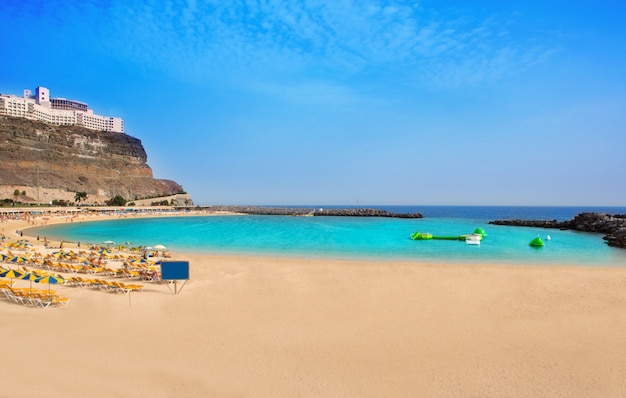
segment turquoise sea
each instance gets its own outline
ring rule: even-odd
[[[398,213],[420,212],[425,217],[421,219],[404,219],[369,217],[309,217],[287,216],[215,216],[143,218],[125,218],[85,223],[69,223],[36,228],[31,233],[58,240],[78,241],[95,244],[110,240],[120,243],[130,241],[134,245],[152,246],[162,244],[175,253],[198,252],[217,254],[243,254],[281,256],[299,256],[341,259],[373,259],[464,262],[471,263],[576,264],[592,266],[626,266],[626,250],[608,247],[601,235],[551,229],[497,226],[488,224],[490,220],[505,219],[567,220],[584,211],[597,211],[612,214],[626,214],[626,208],[560,207],[392,206],[374,206]],[[428,241],[413,241],[408,237],[415,231],[427,232],[437,235],[459,235],[473,232],[479,226],[488,234],[480,246],[468,245],[461,241],[432,240]],[[527,245],[535,236],[541,236],[547,245],[537,250]]]

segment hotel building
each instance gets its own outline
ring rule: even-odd
[[[89,109],[87,104],[82,102],[60,98],[50,98],[50,93],[48,89],[44,87],[37,87],[33,96],[31,90],[24,90],[24,96],[20,97],[13,95],[0,94],[0,115],[6,115],[26,118],[56,125],[74,125],[83,127],[94,130],[124,133],[124,124],[121,118],[102,116],[94,114],[93,110]]]

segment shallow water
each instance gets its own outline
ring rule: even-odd
[[[53,239],[97,243],[109,240],[119,243],[130,241],[135,245],[150,245],[162,244],[176,252],[232,253],[258,255],[278,255],[349,259],[371,258],[392,260],[447,261],[474,263],[572,264],[607,266],[626,266],[626,250],[611,248],[602,240],[602,235],[550,229],[488,225],[489,220],[501,218],[548,219],[570,219],[572,211],[580,212],[578,208],[529,208],[549,217],[528,217],[528,208],[473,208],[449,207],[449,213],[459,214],[463,217],[438,216],[428,217],[428,210],[442,209],[433,207],[421,212],[426,216],[422,219],[404,219],[357,217],[232,216],[141,218],[127,218],[111,221],[62,224],[37,228],[33,233]],[[415,241],[409,238],[414,231],[428,232],[434,235],[458,235],[471,233],[480,226],[488,235],[479,246],[469,245],[462,241],[433,240]],[[536,236],[541,236],[547,244],[544,248],[534,249],[527,244]]]

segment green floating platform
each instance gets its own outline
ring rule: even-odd
[[[415,232],[409,237],[413,240],[429,240],[433,239],[438,240],[457,240],[464,241],[468,239],[475,240],[482,240],[487,235],[482,228],[478,228],[471,234],[458,235],[444,236],[435,236],[429,233]]]
[[[460,239],[461,237],[459,236],[433,236],[433,239],[444,240],[462,240]]]
[[[414,240],[428,240],[433,238],[432,234],[428,233],[424,233],[416,232],[415,233],[411,235],[411,239]]]

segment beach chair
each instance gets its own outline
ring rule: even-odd
[[[77,277],[72,277],[64,279],[63,285],[64,285],[72,287],[80,287],[82,283]]]
[[[110,287],[111,291],[113,291],[117,293],[129,293],[131,290],[127,288],[128,287],[124,284],[120,282],[118,282],[112,281],[114,282],[110,282]]]
[[[133,284],[125,284],[125,287],[131,291],[134,292],[138,292],[143,291],[143,285]]]
[[[98,279],[91,279],[90,282],[89,287],[100,290],[105,291],[111,290],[108,282],[104,280]]]
[[[43,300],[47,305],[48,306],[65,306],[69,303],[70,299],[68,297],[62,296],[52,296]]]
[[[7,300],[15,302],[16,299],[15,298],[14,294],[11,289],[7,288],[2,288],[4,289],[1,289],[5,296],[5,297]]]
[[[116,275],[116,271],[114,269],[106,267],[102,267],[100,271],[98,273],[99,275],[108,276],[114,276]]]
[[[13,286],[13,282],[5,280],[0,280],[0,289],[9,288]]]
[[[37,308],[47,308],[50,304],[50,302],[45,300],[45,296],[41,294],[37,293],[32,293],[34,294],[29,294],[25,296],[25,300],[26,300],[32,305]]]
[[[8,288],[10,289],[5,289],[5,294],[8,299],[13,302],[17,304],[23,304],[21,305],[31,304],[31,302],[24,297],[23,293],[20,289]]]

